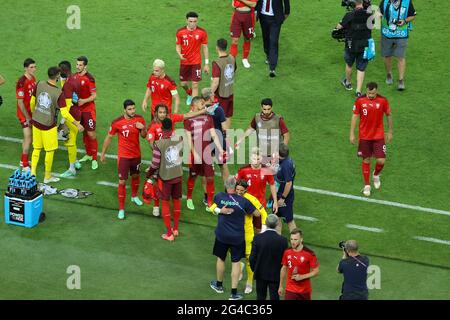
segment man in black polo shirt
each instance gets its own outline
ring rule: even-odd
[[[245,257],[245,235],[244,226],[246,214],[260,215],[259,211],[252,205],[250,201],[243,197],[235,194],[236,179],[230,176],[225,182],[225,187],[227,192],[221,192],[215,195],[214,199],[214,203],[211,207],[211,210],[218,215],[218,221],[215,233],[216,237],[213,250],[213,254],[217,257],[216,270],[217,277],[215,281],[211,281],[210,287],[218,293],[224,293],[223,282],[225,268],[225,259],[229,250],[231,253],[232,271],[231,278],[231,294],[229,300],[239,300],[243,298],[243,295],[237,292],[240,270],[240,260]]]
[[[367,275],[367,270],[369,265],[369,261],[368,257],[360,255],[358,251],[358,243],[354,240],[346,240],[343,250],[343,256],[337,268],[337,272],[343,274],[344,278],[340,299],[341,300],[368,300]]]

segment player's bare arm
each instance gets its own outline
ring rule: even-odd
[[[252,215],[255,217],[259,217],[262,215],[260,213],[256,208],[255,211],[252,212]]]
[[[388,124],[388,131],[386,135],[386,143],[388,143],[392,140],[393,136],[393,125],[392,116],[390,115],[387,116]]]
[[[273,200],[273,212],[276,213],[278,212],[278,206],[277,191],[274,183],[270,185],[270,189]]]
[[[286,145],[288,145],[290,134],[289,136],[289,132],[286,132],[286,133],[282,135],[283,139],[283,143]]]
[[[102,147],[101,160],[102,163],[106,163],[106,153],[112,140],[113,135],[108,134],[105,139]]]
[[[210,134],[217,148],[220,155],[223,155],[224,150],[222,148],[221,142],[216,132],[215,128],[211,128],[210,130],[209,128]]]
[[[189,148],[189,150],[191,150],[193,157],[193,162],[194,164],[198,164],[202,163],[202,159],[198,154],[193,146],[192,136],[190,131],[186,130],[185,131],[187,138],[186,140]]]
[[[304,280],[317,276],[319,273],[319,267],[313,269],[312,270],[310,273],[304,274],[293,274],[291,278],[292,279],[296,281],[300,281]]]
[[[78,105],[81,106],[87,103],[92,102],[95,100],[97,95],[96,92],[92,92],[90,96],[90,97],[84,99],[80,98],[78,101]]]
[[[290,181],[285,184],[285,187],[283,191],[282,196],[279,200],[278,198],[278,207],[283,206],[285,202],[285,198],[289,195],[289,193],[292,188],[293,183],[294,182]]]
[[[2,85],[6,82],[5,78],[1,75],[0,76],[0,85]]]
[[[136,122],[135,125],[135,126],[139,131],[140,129],[140,134],[142,138],[145,138],[146,137],[145,126],[145,125],[140,122]]]
[[[29,123],[30,119],[31,121],[31,116],[26,109],[25,105],[23,101],[23,99],[18,99],[18,105],[21,112],[22,112],[25,117],[27,122]]]
[[[197,111],[191,111],[184,114],[183,113],[184,120],[192,118],[207,113],[207,109],[205,108]]]
[[[350,137],[349,139],[351,144],[355,144],[356,140],[355,135],[355,130],[358,117],[358,115],[354,114],[352,115],[351,124],[350,133]]]
[[[240,145],[246,138],[247,137],[255,131],[255,129],[254,129],[250,126],[249,126],[242,137],[238,139],[235,145],[235,148],[238,149]]]
[[[210,69],[209,68],[209,53],[207,44],[202,44],[204,59],[205,60],[204,71],[207,74],[209,74]]]
[[[248,7],[252,8],[256,7],[256,2],[247,0],[237,0],[240,2],[244,4]]]
[[[283,265],[280,271],[280,283],[278,291],[278,294],[281,296],[285,295],[284,294],[284,284],[286,283],[287,273],[287,267],[284,265]]]
[[[151,95],[151,92],[149,88],[147,88],[145,94],[142,104],[142,109],[145,113],[146,112],[148,104],[148,101]]]
[[[181,61],[182,60],[186,60],[186,59],[182,53],[181,52],[181,45],[177,44],[176,46],[176,50]]]
[[[177,113],[179,112],[179,108],[180,100],[178,92],[176,90],[176,93],[172,93],[172,96],[175,101],[174,106],[173,113]]]
[[[211,84],[211,88],[212,92],[216,92],[216,90],[217,90],[219,86],[220,79],[219,77],[215,77],[213,78],[212,79]]]

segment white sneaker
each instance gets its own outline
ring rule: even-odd
[[[363,191],[364,196],[369,197],[371,194],[371,186],[369,185],[365,185]]]
[[[50,177],[49,179],[44,179],[44,183],[46,184],[54,182],[56,182],[60,181],[60,179],[56,177],[52,177],[54,176]]]
[[[245,294],[249,294],[252,293],[253,289],[252,290],[252,285],[246,284],[245,290],[244,292]]]
[[[381,183],[379,174],[378,176],[374,175],[373,176],[373,181],[375,189],[380,189]]]
[[[64,141],[68,140],[66,136],[65,135],[64,130],[59,130],[58,133],[58,140],[60,141]]]
[[[157,217],[161,215],[160,214],[159,207],[153,207],[153,216]]]
[[[248,59],[242,59],[243,66],[248,69],[248,67],[249,69],[251,65],[250,64],[248,61]]]

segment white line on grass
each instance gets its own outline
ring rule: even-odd
[[[294,218],[298,219],[303,220],[314,222],[316,222],[319,220],[316,218],[307,216],[299,215],[294,215]]]
[[[431,242],[441,244],[450,245],[450,241],[442,240],[434,238],[425,237],[419,236],[412,237],[417,240]]]
[[[352,229],[356,229],[366,231],[380,233],[385,231],[383,229],[368,227],[357,225],[351,224],[347,224],[346,227]]]
[[[19,166],[15,166],[6,164],[0,164],[0,168],[15,170],[19,168]],[[52,173],[52,176],[59,177],[61,177],[61,174],[56,173]],[[65,177],[62,179],[74,179],[74,177]]]
[[[324,190],[305,187],[294,185],[294,189],[301,191],[309,192],[314,193],[348,199],[367,202],[383,205],[418,211],[426,212],[430,213],[443,215],[450,216],[450,211],[442,210],[411,205],[396,202],[374,199],[358,196],[346,194]],[[0,136],[0,140],[8,141],[18,143],[22,143],[22,139],[12,138],[13,137]],[[112,159],[117,159],[116,155],[107,154],[106,157]],[[146,160],[142,160],[142,164],[151,164],[151,161]],[[77,149],[79,153],[86,154],[85,150]],[[60,146],[59,149],[64,150],[68,150],[64,147]],[[184,166],[183,171],[188,171],[190,170]],[[216,172],[216,176],[220,176],[220,174]],[[102,155],[99,151],[97,155]]]

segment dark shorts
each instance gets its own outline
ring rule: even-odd
[[[131,175],[135,174],[139,174],[139,169],[141,162],[141,158],[118,158],[118,169],[119,179],[122,180],[127,180],[128,178],[128,174],[130,173]]]
[[[401,58],[404,58],[406,54],[406,50],[408,45],[408,38],[402,38],[398,39],[392,38],[388,38],[382,35],[381,40],[381,56],[385,57],[389,57],[393,56]]]
[[[356,292],[351,292],[343,293],[339,298],[339,300],[368,300],[368,292],[358,292],[354,291]]]
[[[224,111],[225,117],[227,118],[231,118],[233,115],[234,102],[233,95],[231,95],[231,96],[227,98],[223,98],[219,96],[217,96],[220,107],[221,106]]]
[[[198,82],[202,80],[202,69],[200,64],[195,64],[197,65],[180,65],[180,70],[179,74],[181,82],[182,81],[189,81]]]
[[[351,68],[356,60],[356,66],[357,70],[361,71],[365,71],[369,61],[368,60],[363,58],[364,53],[363,52],[359,53],[353,53],[348,50],[345,50],[344,55],[344,59],[346,63]]]
[[[235,263],[240,261],[241,259],[245,257],[245,241],[238,245],[226,244],[222,242],[220,242],[216,237],[213,249],[213,255],[214,255],[219,258],[223,261],[225,261],[228,251],[230,251],[231,255],[231,262]]]
[[[301,293],[296,293],[285,290],[285,300],[311,300],[312,294],[311,292]]]
[[[384,139],[380,139],[382,140],[359,140],[358,153],[356,154],[360,157],[365,158],[375,157],[376,158],[386,158],[386,147]]]
[[[253,218],[253,222],[252,220],[254,228],[258,229],[262,229],[262,220],[261,216],[255,217],[254,215]]]
[[[163,182],[157,185],[159,185],[159,192],[156,193],[156,196],[162,200],[179,199],[182,197],[182,182],[180,178],[180,181],[175,183],[164,182],[165,181],[159,180]]]
[[[293,221],[294,217],[293,209],[294,197],[295,196],[290,196],[285,199],[285,206],[282,207],[278,207],[278,209],[277,216],[285,220],[286,223]]]
[[[214,177],[214,168],[213,164],[209,164],[202,163],[204,164],[191,164],[189,174],[195,176]]]
[[[231,22],[230,29],[230,34],[232,38],[239,38],[242,32],[246,39],[250,39],[254,37],[254,15],[250,12],[252,11],[246,12],[234,11]]]
[[[80,122],[86,131],[95,131],[96,127],[96,112],[94,111],[83,111],[81,114],[81,120]]]

